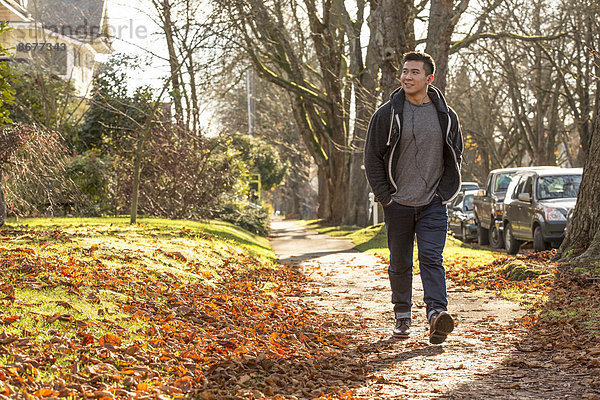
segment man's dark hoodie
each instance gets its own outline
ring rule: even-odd
[[[391,94],[390,100],[378,109],[371,119],[368,130],[364,153],[364,162],[367,178],[377,201],[387,206],[396,190],[396,180],[394,176],[399,154],[396,148],[399,143],[402,129],[405,94],[403,89],[399,88]],[[436,191],[443,203],[447,203],[454,198],[460,189],[461,183],[460,167],[462,158],[463,144],[462,135],[457,115],[448,105],[440,90],[430,84],[427,93],[437,110],[438,117],[442,132],[445,136],[443,156],[444,160],[444,171]]]

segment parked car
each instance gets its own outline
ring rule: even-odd
[[[449,228],[455,237],[459,237],[464,242],[468,242],[474,240],[477,236],[477,226],[475,222],[473,211],[473,197],[477,194],[477,190],[469,190],[459,193],[455,199],[450,204],[448,210],[448,218]]]
[[[564,238],[568,214],[575,205],[582,176],[582,168],[555,168],[551,169],[523,171],[515,175],[507,191],[504,203],[503,219],[505,247],[509,254],[516,254],[523,242],[533,241],[534,251],[542,251],[552,247],[558,247]]]
[[[477,238],[480,245],[485,245],[489,244],[493,249],[499,249],[504,247],[502,219],[503,211],[503,203],[506,192],[513,176],[520,171],[542,169],[555,168],[557,167],[545,167],[521,167],[498,169],[490,171],[487,179],[485,188],[481,189],[475,197],[473,203],[475,220],[478,228],[478,234]]]
[[[461,185],[460,191],[473,190],[478,190],[479,188],[479,184],[475,182],[462,182]]]

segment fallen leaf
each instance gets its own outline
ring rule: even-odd
[[[21,317],[17,315],[13,315],[13,316],[4,317],[2,320],[2,324],[7,325],[9,325],[21,319]]]
[[[122,340],[121,338],[113,334],[107,333],[99,339],[99,345],[109,344],[115,346],[121,346]]]
[[[53,390],[48,388],[42,388],[35,393],[35,395],[44,397],[51,396],[56,394],[58,393]]]

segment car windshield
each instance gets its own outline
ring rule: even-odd
[[[544,176],[539,178],[537,184],[537,194],[539,200],[562,198],[576,198],[582,178],[581,175],[563,175],[559,176]]]
[[[464,201],[464,207],[466,211],[472,211],[473,209],[473,197],[475,197],[471,194],[472,195],[466,195]]]
[[[511,181],[513,173],[506,173],[504,174],[499,174],[496,179],[495,184],[494,192],[506,192],[507,189]]]

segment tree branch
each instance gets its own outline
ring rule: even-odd
[[[452,13],[452,16],[450,20],[450,25],[455,26],[458,22],[458,21],[467,8],[469,4],[469,0],[461,0],[461,1],[454,9]]]
[[[555,40],[563,37],[568,34],[564,32],[556,35],[521,35],[508,32],[500,32],[496,33],[492,32],[481,32],[465,38],[453,44],[450,49],[449,54],[453,54],[461,49],[469,46],[478,40],[487,38],[498,39],[503,39],[508,38],[528,42],[534,42],[551,40]]]

